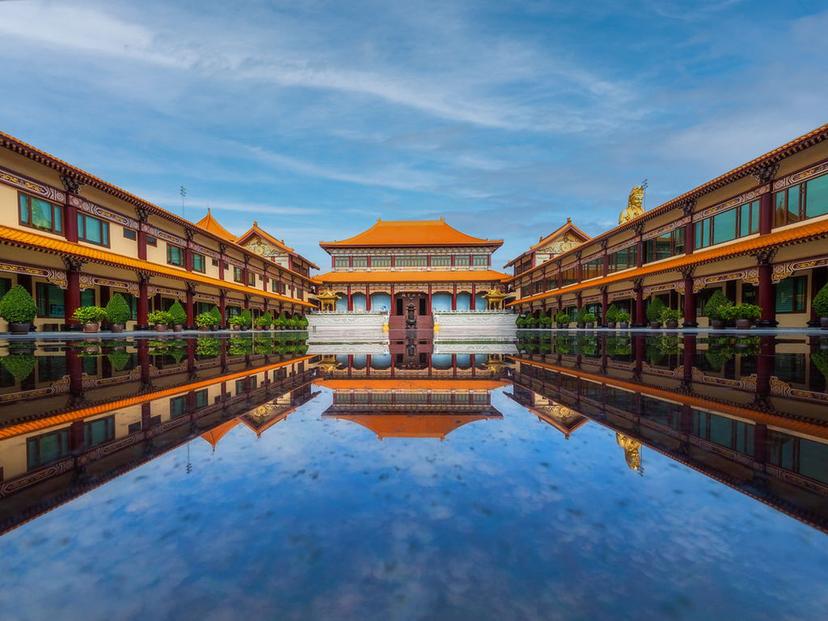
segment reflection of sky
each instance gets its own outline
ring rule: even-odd
[[[190,444],[191,474],[185,473],[187,450],[183,446],[0,538],[0,617],[7,619],[199,618],[466,619],[643,618],[818,618],[828,606],[828,541],[824,535],[645,448],[643,452],[644,477],[629,470],[611,432],[591,422],[567,440],[498,391],[492,403],[505,417],[464,426],[443,440],[378,439],[356,423],[319,418],[331,401],[327,391],[259,438],[240,425],[222,439],[215,452],[200,438]]]

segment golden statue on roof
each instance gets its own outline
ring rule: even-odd
[[[627,207],[619,214],[619,224],[623,224],[632,220],[638,217],[644,213],[644,203],[645,191],[647,187],[647,179],[640,184],[635,186],[631,190],[628,199]]]
[[[632,470],[642,473],[643,469],[641,463],[641,442],[623,434],[616,432],[616,443],[624,450],[625,460],[628,467]]]

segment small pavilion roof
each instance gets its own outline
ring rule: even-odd
[[[313,268],[320,269],[318,265],[315,264],[301,255],[294,249],[286,245],[284,241],[278,239],[266,231],[258,225],[257,221],[254,220],[253,225],[244,233],[236,239],[236,243],[243,245],[247,240],[256,235],[267,241],[273,245],[287,253],[300,258],[307,263]]]
[[[400,247],[471,246],[500,247],[504,241],[478,238],[464,233],[447,224],[444,218],[436,220],[418,220],[386,221],[380,219],[368,229],[352,237],[338,241],[320,242],[321,248],[352,247]]]
[[[201,438],[208,442],[213,447],[214,451],[218,443],[227,433],[239,424],[238,418],[233,418],[202,434],[201,433]]]
[[[209,207],[206,215],[197,222],[195,223],[198,227],[226,240],[232,242],[236,242],[236,237],[221,225],[213,216]]]

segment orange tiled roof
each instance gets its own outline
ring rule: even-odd
[[[221,238],[231,242],[235,242],[236,238],[233,234],[226,230],[212,215],[210,208],[208,208],[207,214],[195,224],[199,227]]]
[[[494,246],[498,247],[503,244],[502,240],[489,240],[474,237],[461,232],[449,225],[442,218],[438,220],[387,221],[379,220],[367,230],[352,237],[340,241],[320,242],[320,246],[324,248],[333,247],[396,247],[419,246],[431,247],[436,246]]]
[[[116,254],[106,250],[92,248],[39,234],[0,225],[0,241],[54,253],[71,255],[98,262],[163,276],[169,276],[179,279],[212,286],[221,289],[256,295],[304,307],[314,307],[313,304],[259,289],[217,279],[203,275],[149,262],[139,259]]]
[[[514,361],[530,366],[551,370],[595,382],[679,403],[693,407],[736,416],[755,422],[828,440],[828,427],[775,414],[767,413],[757,409],[728,404],[697,396],[684,394],[670,389],[654,387],[637,382],[631,382],[609,376],[525,358],[518,356],[510,356]]]
[[[423,390],[492,390],[507,385],[506,381],[486,379],[456,379],[452,378],[438,379],[396,379],[380,378],[374,379],[368,378],[346,379],[317,379],[314,384],[335,390]]]
[[[764,166],[782,161],[786,157],[802,151],[828,139],[828,124],[824,124],[809,132],[793,139],[788,142],[682,194],[645,212],[639,216],[629,221],[618,225],[592,238],[591,242],[606,239],[622,231],[634,229],[638,223],[651,219],[681,205],[686,201],[697,199],[738,180],[748,177]],[[579,250],[575,248],[559,255],[559,258],[572,256]],[[542,263],[519,275],[524,276],[542,268]]]
[[[292,364],[311,360],[314,356],[307,355],[288,360],[275,363],[189,383],[129,397],[91,406],[80,408],[34,420],[14,424],[4,428],[0,428],[0,440],[9,438],[37,431],[58,425],[65,424],[102,414],[149,402],[158,399],[204,388],[225,381],[230,381],[255,374],[280,368]]]
[[[244,233],[237,238],[235,242],[241,245],[254,235],[257,235],[287,253],[300,258],[314,268],[319,270],[318,266],[298,253],[292,248],[286,245],[284,241],[276,238],[260,227],[255,220],[252,226]]]
[[[218,443],[222,438],[227,433],[239,424],[239,420],[236,417],[223,423],[202,434],[200,437],[209,443],[215,449]]]
[[[751,254],[767,248],[816,239],[828,236],[828,219],[805,224],[789,229],[759,236],[748,240],[702,250],[697,250],[693,253],[655,264],[598,278],[585,283],[574,284],[550,291],[533,295],[510,302],[508,306],[519,305],[568,293],[659,273],[679,270],[684,267],[708,263],[721,258]]]
[[[588,241],[591,237],[572,223],[568,217],[566,223],[548,235],[542,238],[528,250],[522,253],[505,264],[504,268],[511,266],[520,259],[552,241],[561,235],[570,230],[584,241]]]
[[[401,283],[422,282],[500,282],[510,278],[506,274],[491,270],[465,270],[461,271],[364,271],[330,272],[316,276],[315,280],[319,283],[374,283],[397,282]]]
[[[422,438],[443,439],[451,432],[466,424],[491,417],[484,415],[459,415],[447,414],[419,415],[397,414],[356,414],[352,415],[336,415],[337,419],[345,420],[356,423],[374,432],[379,439],[390,438]]]

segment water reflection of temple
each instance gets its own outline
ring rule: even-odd
[[[515,399],[523,403],[552,403],[576,412],[613,430],[628,467],[641,471],[645,450],[654,450],[818,528],[828,530],[828,397],[825,392],[824,355],[818,339],[765,337],[702,337],[687,335],[667,344],[658,340],[665,337],[610,337],[627,339],[626,347],[604,338],[578,342],[577,337],[543,347],[553,353],[523,353],[513,358]]]
[[[258,435],[285,418],[291,411],[315,395],[310,386],[317,373],[315,356],[288,354],[256,354],[241,341],[216,340],[209,349],[201,347],[202,355],[196,355],[198,342],[182,342],[184,355],[153,354],[150,343],[127,343],[117,349],[118,360],[126,356],[134,363],[131,368],[112,371],[112,352],[92,348],[45,346],[25,355],[34,357],[37,373],[3,389],[0,404],[0,532],[8,530],[201,435],[214,446],[237,424],[245,425]],[[64,370],[64,377],[49,377],[48,370]]]
[[[333,390],[333,403],[322,416],[356,423],[374,432],[378,438],[425,438],[442,439],[460,427],[474,422],[502,418],[501,414],[491,405],[490,391],[505,385],[501,354],[434,353],[430,342],[392,342],[388,353],[339,355],[323,357],[320,366],[323,377],[314,383]]]

